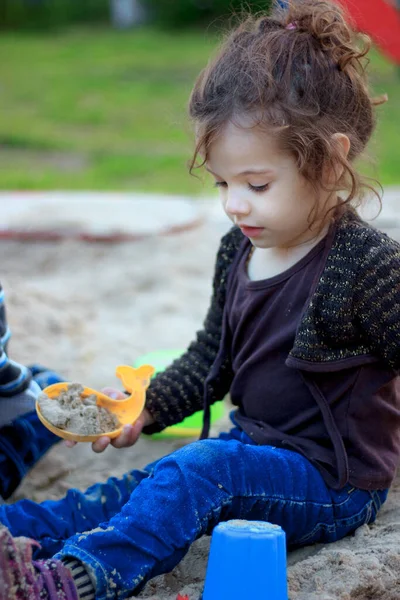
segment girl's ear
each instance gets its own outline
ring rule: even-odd
[[[338,143],[342,156],[343,159],[346,159],[349,153],[351,144],[348,136],[342,133],[336,133],[332,135],[332,139],[337,145]]]
[[[325,169],[325,180],[328,185],[334,187],[337,185],[343,174],[344,168],[343,164],[346,160],[350,150],[351,143],[349,137],[342,133],[336,133],[332,135],[331,139],[339,154],[339,159],[330,162],[330,166]]]

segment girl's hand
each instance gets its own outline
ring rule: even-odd
[[[99,439],[92,443],[92,450],[96,453],[102,453],[110,444],[116,448],[122,448],[129,447],[135,444],[141,435],[143,427],[144,427],[153,423],[153,419],[147,409],[144,409],[136,422],[132,425],[125,425],[121,434],[117,437],[111,440],[109,437],[105,436],[100,437]],[[104,388],[102,392],[111,397],[117,399],[125,399],[126,395],[119,391],[112,388]],[[65,443],[67,447],[71,448],[75,446],[77,442],[67,440]]]

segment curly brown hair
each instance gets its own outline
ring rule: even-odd
[[[342,205],[359,202],[367,188],[377,193],[373,187],[364,180],[354,167],[354,161],[364,150],[375,127],[374,105],[382,102],[386,98],[374,99],[370,97],[366,72],[367,58],[371,40],[363,35],[356,35],[339,5],[328,0],[292,0],[286,10],[277,9],[270,15],[248,16],[226,39],[217,55],[199,75],[190,98],[189,113],[196,126],[197,140],[195,151],[190,164],[190,171],[206,163],[210,145],[226,124],[241,115],[254,115],[254,125],[265,126],[276,134],[283,149],[294,156],[301,174],[317,188],[323,184],[325,168],[330,167],[337,176],[329,191],[347,191],[347,197],[341,199]],[[346,158],[335,133],[348,135],[351,146]],[[203,160],[198,164],[199,155]]]

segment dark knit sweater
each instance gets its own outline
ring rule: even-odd
[[[305,372],[328,372],[375,362],[379,359],[396,372],[400,372],[400,245],[364,222],[349,211],[332,226],[328,235],[331,239],[310,293],[310,298],[299,325],[294,345],[288,356],[287,365]],[[225,355],[221,360],[220,346],[223,335],[224,310],[228,278],[231,268],[235,269],[244,235],[235,226],[223,237],[217,256],[211,304],[202,329],[184,355],[154,379],[148,391],[146,405],[156,421],[155,425],[146,429],[146,433],[152,433],[177,422],[203,407],[205,396],[207,400],[205,416],[207,422],[208,405],[223,398],[229,391],[233,378],[232,365]]]

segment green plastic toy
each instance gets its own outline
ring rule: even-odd
[[[199,411],[186,418],[181,422],[165,429],[163,432],[152,437],[195,437],[201,434],[203,419],[203,411]],[[143,365],[152,365],[155,370],[154,375],[166,369],[173,361],[181,356],[185,352],[180,349],[171,349],[151,352],[141,357],[134,362],[134,367],[137,368]],[[217,402],[211,406],[211,423],[214,423],[224,415],[225,409],[223,402]]]

